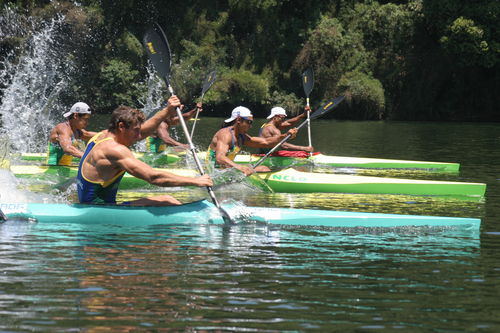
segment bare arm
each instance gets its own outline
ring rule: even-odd
[[[151,184],[162,187],[189,186],[212,186],[213,184],[209,176],[207,175],[195,178],[176,175],[170,172],[157,170],[152,168],[145,163],[135,158],[130,151],[130,150],[125,147],[120,147],[112,152],[117,158],[116,161],[116,165],[130,174],[136,177],[144,180]]]
[[[171,96],[168,101],[168,105],[163,109],[157,112],[155,115],[144,122],[141,127],[141,138],[144,138],[150,135],[157,129],[161,122],[176,113],[176,108],[180,106],[180,100],[175,96]]]
[[[198,110],[201,112],[203,111],[201,103],[197,103],[196,107],[191,110],[187,112],[183,113],[183,117],[186,121],[192,118],[196,111]],[[171,126],[175,126],[179,124],[179,120],[178,116],[174,116],[176,117],[172,117],[169,121],[169,123]]]
[[[57,125],[51,135],[51,141],[57,141],[65,153],[73,156],[79,158],[83,157],[83,152],[81,151],[72,144],[72,132],[70,128],[66,126],[61,126]]]
[[[96,135],[99,132],[88,131],[84,129],[82,129],[82,140],[86,141],[85,142],[89,141],[92,137]]]
[[[307,114],[308,113],[304,112],[303,113],[293,118],[283,121],[279,127],[281,128],[279,129],[284,129],[288,127],[296,125],[299,121],[304,120],[307,118]]]
[[[161,122],[157,129],[157,134],[159,138],[163,141],[169,146],[181,146],[187,148],[188,148],[188,145],[180,143],[171,137],[168,130],[169,126],[165,121]]]
[[[247,146],[254,148],[271,148],[275,146],[288,135],[290,134],[292,139],[295,138],[296,134],[298,130],[295,128],[291,129],[287,132],[287,133],[269,137],[266,138],[262,137],[252,137],[247,135],[244,144]]]

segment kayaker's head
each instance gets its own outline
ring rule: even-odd
[[[274,123],[279,125],[280,124],[285,120],[287,116],[286,111],[284,108],[280,107],[273,107],[270,114],[267,118],[268,120],[272,120]]]
[[[141,132],[140,134],[141,127],[145,120],[145,116],[141,111],[127,106],[121,105],[113,111],[108,129],[112,133],[116,135],[118,142],[123,144],[127,146],[130,146],[136,142],[141,138]]]
[[[246,133],[250,129],[253,122],[253,116],[251,112],[248,108],[241,106],[237,106],[239,107],[234,108],[231,114],[231,117],[225,120],[224,122],[229,125],[231,124],[235,125],[239,133]]]
[[[91,110],[89,106],[85,103],[81,102],[78,102],[73,105],[69,111],[63,114],[63,115],[70,123],[73,128],[80,129],[84,129],[87,127],[91,114]]]

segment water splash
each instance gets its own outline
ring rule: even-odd
[[[0,112],[2,123],[0,134],[10,141],[12,152],[40,152],[45,151],[50,130],[60,118],[61,109],[58,105],[58,97],[69,81],[66,77],[72,68],[72,62],[66,57],[62,56],[63,49],[59,44],[57,37],[64,20],[64,16],[59,16],[47,21],[38,22],[34,19],[21,16],[6,8],[0,17],[0,21],[2,28],[0,35],[20,40],[19,49],[7,53],[0,61],[0,90],[2,97]],[[19,52],[20,56],[15,55]]]

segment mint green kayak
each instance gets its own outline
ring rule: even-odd
[[[369,169],[408,169],[425,170],[445,172],[455,173],[459,172],[460,163],[418,161],[374,158],[331,156],[321,154],[317,154],[307,158],[287,157],[270,156],[261,164],[274,168],[282,168],[294,165],[312,164],[317,165],[321,165],[333,167]],[[257,155],[240,155],[235,156],[235,163],[241,163],[254,164],[263,156]]]
[[[135,225],[170,224],[225,224],[216,207],[210,202],[204,200],[178,206],[156,207],[135,207],[115,205],[50,204],[28,203],[0,203],[0,208],[7,216],[9,220],[28,219],[43,223],[72,223],[109,225],[114,224],[131,226]],[[262,223],[284,225],[317,226],[330,227],[390,227],[413,226],[449,227],[460,226],[479,231],[481,220],[473,218],[427,216],[334,211],[324,210],[254,207],[224,205],[223,207],[229,214],[235,223]]]

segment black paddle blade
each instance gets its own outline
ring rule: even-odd
[[[309,98],[309,96],[313,88],[314,84],[314,76],[312,68],[308,68],[302,75],[302,80],[304,91],[306,95],[307,98]]]
[[[215,81],[216,79],[216,72],[215,70],[211,72],[210,72],[206,78],[203,84],[202,92],[201,94],[202,96],[208,91]]]
[[[171,54],[169,46],[168,41],[163,31],[160,26],[156,23],[152,28],[148,29],[143,38],[143,44],[150,59],[155,69],[158,73],[168,84],[169,80],[171,65]]]
[[[319,108],[319,109],[315,111],[310,115],[310,120],[315,119],[322,116],[330,111],[336,107],[344,100],[345,96],[340,96],[336,98],[329,101]]]
[[[7,221],[7,216],[3,213],[1,209],[0,210],[0,222],[5,221]]]

